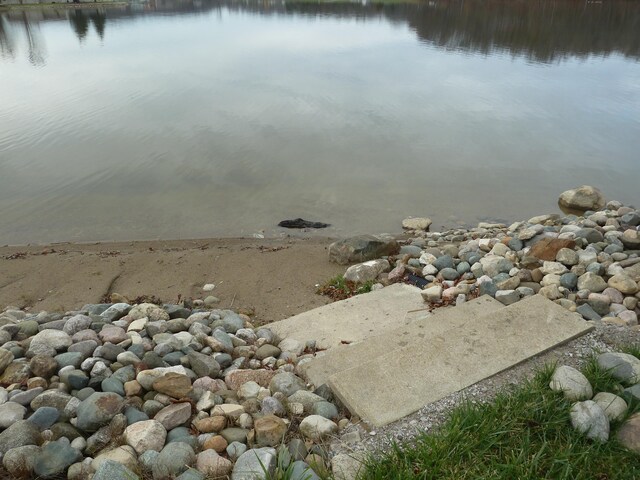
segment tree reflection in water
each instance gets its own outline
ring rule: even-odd
[[[249,2],[185,0],[155,0],[141,5],[116,6],[98,9],[81,8],[69,10],[51,8],[41,10],[10,11],[0,14],[0,55],[10,59],[15,55],[17,30],[10,27],[12,23],[21,24],[26,35],[29,59],[36,66],[45,60],[43,42],[38,37],[38,30],[30,24],[42,21],[54,21],[67,18],[80,43],[85,42],[91,22],[100,40],[104,40],[107,21],[126,21],[141,16],[166,15],[180,16],[206,13],[215,11],[246,12],[262,16],[283,15],[287,16],[352,18],[361,20],[382,19],[411,28],[422,42],[441,48],[484,54],[503,52],[538,62],[553,62],[572,57],[601,56],[617,53],[640,60],[640,36],[637,29],[640,24],[640,3],[633,1],[588,2],[569,0],[529,0],[522,2],[495,0],[443,0],[404,4],[361,3],[351,2],[340,3],[280,2],[261,1]]]

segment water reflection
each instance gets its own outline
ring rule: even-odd
[[[640,3],[627,1],[595,2],[556,0],[515,2],[463,0],[459,1],[432,1],[414,4],[339,3],[279,2],[239,2],[184,0],[154,0],[141,4],[95,9],[88,8],[65,10],[50,8],[38,10],[4,12],[0,16],[0,52],[3,57],[14,58],[20,32],[11,25],[21,25],[27,42],[27,53],[33,65],[40,65],[45,59],[43,40],[38,37],[38,22],[67,19],[80,42],[84,42],[92,22],[100,39],[104,39],[106,24],[111,21],[128,21],[144,15],[193,15],[216,11],[247,12],[263,15],[331,17],[365,20],[382,19],[409,27],[421,40],[438,48],[484,54],[506,52],[514,56],[523,56],[535,62],[552,62],[571,57],[604,56],[615,53],[636,59],[640,58],[640,36],[637,31],[640,20]]]

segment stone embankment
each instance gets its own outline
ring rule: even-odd
[[[503,224],[481,223],[475,228],[433,232],[427,231],[431,223],[428,218],[404,220],[403,225],[413,237],[404,243],[385,236],[364,236],[333,243],[330,248],[330,260],[340,264],[363,262],[349,267],[345,273],[345,279],[357,283],[374,281],[376,289],[398,281],[410,281],[423,287],[422,296],[432,306],[458,304],[470,298],[487,294],[508,305],[535,294],[540,294],[571,311],[579,312],[586,320],[636,327],[638,323],[640,292],[640,211],[616,201],[605,203],[601,194],[594,187],[582,187],[562,193],[560,204],[575,211],[583,210],[581,215],[542,215],[508,225]]]
[[[252,479],[275,473],[277,468],[293,471],[291,478],[312,480],[340,464],[344,457],[330,458],[328,441],[349,425],[325,387],[312,392],[297,374],[299,365],[313,356],[315,346],[277,337],[267,328],[253,328],[248,317],[226,310],[189,310],[179,305],[117,304],[87,304],[77,311],[61,314],[41,312],[35,314],[9,308],[0,313],[0,455],[6,474],[18,478],[119,479],[140,478],[194,480],[210,478]]]

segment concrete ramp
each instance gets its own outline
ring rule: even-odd
[[[327,382],[330,376],[371,360],[372,356],[388,353],[412,345],[418,348],[428,339],[454,328],[459,327],[470,318],[479,317],[505,307],[501,303],[489,296],[485,295],[456,307],[438,309],[432,314],[423,310],[414,321],[402,326],[371,337],[359,343],[337,346],[327,351],[325,355],[317,357],[302,367],[303,373],[307,380],[315,386],[319,386]]]
[[[396,284],[385,288],[320,307],[268,325],[269,328],[282,337],[292,338],[302,342],[315,339],[319,348],[331,348],[346,343],[355,343],[404,325],[424,314],[425,305],[417,287],[404,284]]]
[[[463,312],[456,307],[462,318],[453,319],[454,327],[443,330],[433,336],[394,350],[370,350],[361,364],[331,375],[328,382],[333,391],[349,410],[374,426],[380,426],[390,423],[442,398],[588,332],[592,329],[581,317],[540,296],[536,295],[512,305],[480,316]]]

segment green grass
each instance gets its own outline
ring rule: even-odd
[[[550,391],[549,384],[554,368],[548,365],[529,380],[509,392],[502,392],[489,404],[465,403],[454,410],[438,432],[434,434],[422,434],[414,443],[403,446],[397,445],[380,457],[369,458],[361,475],[360,480],[393,479],[447,479],[456,480],[505,479],[603,480],[640,478],[640,456],[626,450],[615,441],[614,435],[604,444],[594,443],[572,429],[569,414],[571,402],[566,401],[561,393]],[[607,373],[597,369],[593,358],[583,372],[596,386],[594,394],[602,387],[609,387],[616,384]],[[612,424],[614,433],[617,425]]]
[[[334,300],[341,300],[360,294],[370,292],[375,282],[373,281],[368,281],[361,284],[357,284],[345,280],[344,275],[337,275],[326,282],[318,289],[317,293],[331,297]]]

